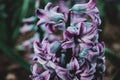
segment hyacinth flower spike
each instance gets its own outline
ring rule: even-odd
[[[40,42],[36,41],[34,43],[34,49],[35,55],[33,59],[36,63],[40,63],[43,67],[44,68],[42,72],[44,73],[41,73],[37,74],[36,71],[37,70],[36,67],[31,67],[35,69],[32,70],[33,75],[37,75],[37,79],[40,80],[102,80],[103,74],[105,70],[104,62],[105,63],[104,58],[105,60],[104,53],[104,45],[103,41],[101,44],[98,40],[99,37],[98,32],[98,27],[100,24],[101,23],[100,20],[98,12],[99,12],[97,8],[96,7],[95,0],[90,0],[88,3],[78,4],[73,5],[73,7],[71,9],[67,10],[64,9],[60,11],[58,11],[58,8],[62,6],[60,6],[52,7],[52,3],[48,3],[45,7],[44,9],[37,9],[36,12],[37,16],[40,20],[38,21],[38,25],[46,27],[47,31],[49,31],[47,36]],[[55,39],[51,39],[50,35],[55,35],[55,33],[61,31],[61,33],[58,33],[64,38],[59,39],[53,38]],[[60,2],[63,3],[65,2]]]

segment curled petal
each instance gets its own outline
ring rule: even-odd
[[[63,49],[64,48],[65,49],[72,48],[74,45],[73,41],[68,41],[66,42],[65,42],[61,45]]]
[[[95,0],[91,0],[87,3],[81,4],[75,4],[70,10],[74,12],[74,13],[81,14],[79,13],[84,13],[96,7]]]
[[[99,43],[95,46],[97,46],[98,53],[103,53],[104,51],[105,45],[104,47],[104,42],[100,42],[102,43]]]
[[[78,29],[75,27],[68,27],[67,31],[69,31],[69,33],[75,35],[73,34],[77,34]]]
[[[48,71],[46,71],[40,74],[40,80],[50,80],[50,72]]]
[[[48,5],[45,6],[45,10],[48,11],[52,8],[52,3],[50,2],[46,4]]]
[[[79,65],[78,60],[74,57],[73,57],[70,62],[69,67],[70,70],[78,70],[80,68]]]
[[[41,9],[37,9],[36,12],[37,17],[40,18],[44,17],[46,13],[45,12],[45,11]]]
[[[96,7],[96,5],[95,0],[89,0],[88,4],[88,8],[92,9]]]
[[[33,45],[34,49],[34,52],[37,53],[43,53],[43,51],[41,47],[39,42],[38,41],[34,41]]]
[[[55,69],[56,68],[56,64],[51,61],[49,61],[44,65],[48,68]]]
[[[56,6],[52,8],[53,11],[58,12],[59,10],[59,6]]]
[[[42,19],[37,22],[37,26],[40,26],[46,23],[46,21],[49,21],[45,19]]]
[[[68,12],[68,8],[65,4],[65,1],[61,0],[59,0],[59,4],[61,12],[65,13]]]
[[[21,33],[24,34],[27,32],[32,31],[34,27],[35,26],[31,25],[24,24],[24,25],[20,30]]]
[[[58,76],[63,80],[70,80],[68,79],[68,75],[67,72],[68,74],[67,70],[61,67],[57,66],[55,70]]]
[[[43,65],[47,63],[47,60],[41,56],[36,55],[36,56],[33,57],[34,62],[36,59],[37,61],[38,62]]]
[[[28,18],[23,19],[23,22],[26,23],[31,23],[35,21],[37,19],[33,16]]]
[[[31,70],[33,75],[37,75],[38,73],[37,74],[38,64],[35,63],[32,67],[31,65]]]
[[[73,36],[70,32],[66,30],[63,34],[65,40],[70,40],[74,37]]]

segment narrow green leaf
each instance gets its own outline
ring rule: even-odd
[[[112,80],[119,80],[120,78],[120,69],[118,69],[114,75],[113,74]]]
[[[51,1],[49,0],[44,0],[44,3],[46,4]]]
[[[27,70],[29,73],[30,71],[30,64],[19,55],[20,54],[15,53],[15,52],[12,48],[8,47],[4,44],[0,43],[0,50],[2,51],[15,62],[20,66]]]
[[[110,49],[106,48],[105,51],[105,55],[107,59],[108,57],[108,59],[114,66],[119,67],[120,67],[120,56],[119,58],[116,54],[115,56],[115,52],[114,54]]]
[[[21,20],[26,17],[27,12],[29,7],[29,4],[30,0],[23,0],[23,4],[21,14],[20,20]]]

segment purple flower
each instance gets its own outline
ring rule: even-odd
[[[68,69],[70,70],[74,70],[75,71],[79,70],[80,66],[78,61],[77,58],[73,57],[72,58],[70,62],[67,66]]]
[[[90,25],[92,26],[88,28],[82,23],[80,23],[79,26],[75,27],[76,26],[72,27],[67,27],[69,28],[65,31],[64,35],[65,41],[62,45],[63,48],[65,49],[69,48],[73,48],[73,54],[77,53],[82,50],[82,49],[86,47],[86,48],[91,47],[93,46],[96,39],[95,39],[97,34],[97,30],[96,26]]]
[[[45,7],[44,11],[43,9],[37,9],[36,11],[37,17],[41,20],[38,21],[37,25],[42,26],[40,25],[45,25],[46,26],[48,31],[50,32],[54,32],[56,30],[64,30],[65,28],[65,22],[64,15],[63,14],[58,12],[59,7],[58,6],[52,7],[52,3],[48,3]]]
[[[41,71],[43,70],[38,68],[38,64],[33,64],[35,65],[31,66],[31,70],[33,75],[31,76],[32,80],[49,80],[50,78],[50,72],[48,70],[43,72]],[[47,76],[46,77],[46,75],[47,75]]]
[[[83,13],[88,16],[92,19],[92,23],[99,25],[101,24],[101,22],[98,12],[99,14],[99,11],[97,7],[96,8],[95,0],[91,0],[87,3],[83,4],[77,4],[73,6],[70,10],[71,10],[73,14],[82,15],[81,18],[83,15],[82,16]]]
[[[94,47],[87,49],[87,48],[83,50],[82,51],[79,55],[81,57],[87,58],[90,62],[95,62],[97,58],[103,58],[104,54],[103,55],[104,51],[104,43],[96,43]]]
[[[75,13],[79,14],[84,13],[86,13],[90,11],[96,7],[95,0],[89,0],[89,2],[88,3],[80,4],[75,4],[70,10],[74,12]]]
[[[34,28],[33,22],[34,22],[36,18],[35,17],[31,17],[29,18],[23,19],[24,24],[20,29],[20,31],[22,34],[26,34],[24,33],[34,30],[35,26]]]
[[[49,54],[48,55],[49,47],[48,48],[49,44],[47,41],[42,41],[44,42],[40,43],[36,41],[34,43],[34,47],[33,45],[34,49],[35,55],[33,59],[33,60],[37,61],[36,60],[41,64],[43,64],[47,63],[48,60],[51,59],[52,56]]]

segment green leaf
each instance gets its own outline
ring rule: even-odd
[[[27,62],[29,61],[27,61],[18,54],[16,53],[15,52],[12,48],[8,47],[4,44],[0,43],[0,50],[4,52],[2,53],[4,53],[9,57],[20,66],[24,68],[25,69],[30,73],[30,64]]]
[[[113,74],[112,80],[119,80],[120,78],[120,69],[118,69],[114,75]]]
[[[44,0],[44,3],[46,4],[51,1],[49,0]]]
[[[21,15],[20,19],[21,17],[20,21],[21,20],[26,17],[27,12],[29,7],[29,4],[30,0],[23,0],[23,4],[21,14]]]
[[[119,67],[120,67],[120,56],[119,58],[116,54],[115,56],[115,52],[114,54],[110,49],[106,48],[105,51],[105,55],[107,59],[108,57],[108,59],[114,66]]]

